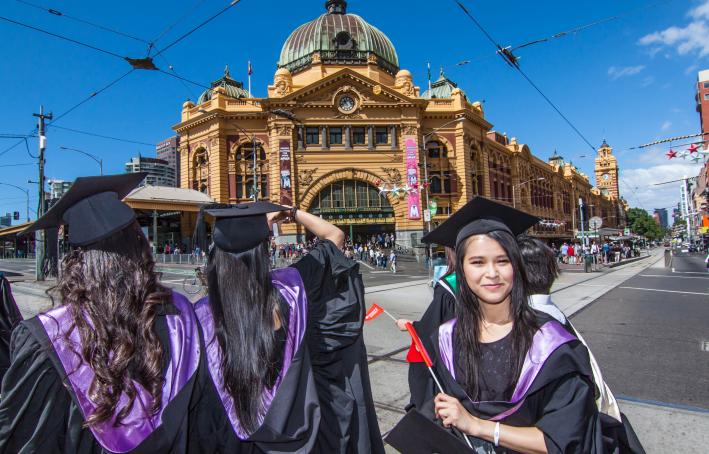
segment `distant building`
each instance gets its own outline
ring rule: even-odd
[[[162,186],[175,187],[176,183],[176,178],[175,169],[169,165],[167,161],[160,159],[139,156],[133,158],[125,165],[126,173],[134,173],[145,172],[149,174],[141,185],[142,186],[148,185],[153,186]]]
[[[156,155],[157,159],[161,159],[168,162],[168,163],[175,171],[176,178],[175,179],[175,187],[180,180],[180,168],[179,145],[179,136],[174,136],[161,142],[156,145]]]
[[[69,189],[74,182],[56,179],[52,179],[48,181],[49,189],[48,199],[50,200],[57,199],[61,198]]]
[[[654,211],[653,218],[655,218],[656,222],[663,228],[667,228],[668,226],[668,212],[666,208],[662,208],[660,209],[655,209]]]
[[[12,224],[12,220],[13,218],[12,213],[8,213],[4,216],[0,216],[0,228],[6,227],[10,227]]]
[[[698,73],[697,91],[696,98],[697,105],[696,109],[700,116],[701,130],[703,134],[709,132],[709,70],[703,70]],[[707,143],[703,148],[707,149]]]

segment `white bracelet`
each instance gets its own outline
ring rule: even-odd
[[[498,447],[499,446],[500,432],[500,422],[496,422],[494,429],[493,436],[493,438],[494,446]]]

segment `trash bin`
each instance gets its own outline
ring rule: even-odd
[[[593,268],[593,255],[591,254],[585,254],[584,257],[584,272],[588,273],[593,271],[592,266]]]

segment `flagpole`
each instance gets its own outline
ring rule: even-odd
[[[250,60],[248,63],[248,88],[249,98],[252,98],[251,83],[252,65]]]
[[[428,66],[428,86],[429,96],[433,97],[432,96],[432,91],[431,72],[431,65],[429,61]]]

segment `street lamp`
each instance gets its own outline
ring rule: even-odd
[[[0,181],[0,185],[3,185],[13,187],[20,190],[24,192],[26,196],[26,210],[27,222],[30,222],[29,207],[29,190],[23,188],[12,184],[6,183],[1,183]]]
[[[546,179],[543,177],[538,177],[540,178],[536,178],[525,181],[512,186],[513,206],[515,209],[516,207],[516,188],[531,182],[538,181],[543,181]]]
[[[103,174],[103,170],[102,159],[82,150],[62,146],[58,147],[63,150],[74,151],[82,154],[92,159],[99,164],[100,169],[100,173],[101,177]]]
[[[427,158],[427,144],[428,138],[447,126],[465,121],[465,117],[461,117],[443,124],[423,136],[423,150],[424,180],[425,184],[423,185],[425,190],[426,212],[428,212],[427,229],[430,234],[431,228],[432,217],[430,211],[430,205],[429,182]],[[432,270],[433,268],[432,263],[433,259],[432,254],[432,246],[430,242],[428,245],[429,264],[428,268],[429,272],[429,282],[432,278]]]

